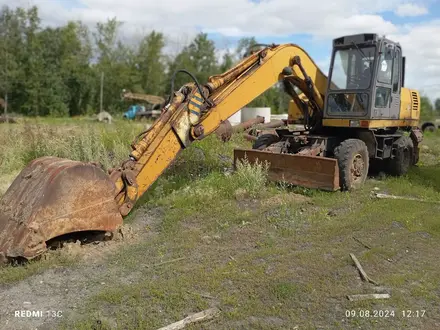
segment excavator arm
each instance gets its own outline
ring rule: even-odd
[[[220,75],[212,76],[206,84],[200,85],[196,80],[183,86],[177,91],[171,90],[170,98],[156,122],[146,131],[141,133],[133,143],[130,157],[118,168],[110,170],[108,176],[97,164],[80,162],[54,157],[42,157],[34,160],[26,166],[13,182],[0,201],[0,260],[21,257],[32,259],[42,254],[54,239],[75,232],[87,231],[112,232],[122,225],[123,219],[132,209],[136,202],[175,159],[180,152],[195,141],[200,140],[212,133],[233,114],[276,83],[282,81],[286,90],[304,112],[308,127],[313,130],[321,121],[327,78],[304,50],[295,44],[269,46],[245,58],[235,67]],[[305,96],[297,97],[295,86],[303,92]]]
[[[283,82],[287,91],[296,101],[300,102],[293,88],[294,85],[307,96],[309,104],[304,104],[312,110],[307,110],[307,117],[314,116],[318,118],[315,122],[319,123],[323,107],[325,91],[327,87],[327,78],[310,57],[301,47],[293,44],[269,46],[251,55],[243,60],[237,65],[223,74],[210,77],[208,82],[202,86],[196,81],[185,85],[176,92],[172,91],[172,97],[169,103],[165,106],[162,114],[148,131],[140,135],[138,140],[132,146],[132,151],[128,160],[119,168],[111,171],[110,175],[116,186],[115,193],[120,212],[124,216],[130,212],[136,202],[174,160],[181,150],[189,146],[192,142],[200,140],[214,132],[220,125],[236,112],[278,82]]]

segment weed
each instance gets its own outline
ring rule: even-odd
[[[237,169],[233,176],[229,177],[229,183],[233,188],[238,189],[243,189],[251,198],[255,198],[261,195],[261,194],[265,189],[268,178],[268,163],[263,163],[257,162],[254,164],[249,163],[249,162],[246,158],[236,163]]]

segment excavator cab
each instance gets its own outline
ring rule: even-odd
[[[403,119],[413,121],[418,121],[420,115],[418,108],[419,96],[417,91],[411,91],[404,88],[405,74],[405,58],[402,54],[402,48],[400,44],[376,34],[359,34],[340,37],[333,40],[333,47],[326,88],[324,95],[325,101],[323,112],[323,127],[371,127],[379,121]],[[301,109],[292,101],[289,105],[289,116],[294,123],[301,123],[303,116]],[[415,111],[408,111],[409,107]]]
[[[377,120],[400,119],[401,92],[404,85],[405,59],[402,55],[402,49],[400,44],[374,34],[361,34],[342,37],[333,40],[333,48],[329,73],[328,87],[325,99],[325,105],[324,116],[325,122],[331,126],[346,126],[347,122],[339,119],[349,119],[348,126],[353,127],[364,125],[368,126],[366,120]]]
[[[278,128],[275,134],[265,134],[258,137],[253,146],[254,151],[242,150],[235,150],[236,160],[246,158],[252,162],[265,161],[270,163],[269,176],[275,181],[283,181],[296,185],[327,190],[350,190],[360,188],[366,179],[371,164],[391,174],[400,175],[405,174],[418,160],[418,146],[422,138],[420,130],[418,130],[420,97],[418,91],[404,88],[405,62],[400,44],[374,34],[356,34],[334,39],[330,66],[325,89],[319,87],[320,79],[314,72],[314,67],[308,64],[303,57],[294,58],[294,63],[299,69],[291,75],[288,69],[284,70],[287,91],[293,98],[289,105],[288,123],[304,124],[305,130]],[[296,89],[289,88],[289,83],[295,84]]]

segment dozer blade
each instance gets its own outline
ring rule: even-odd
[[[23,257],[27,259],[31,259],[43,253],[47,249],[46,242],[53,238],[70,233],[84,231],[115,231],[122,223],[122,217],[119,212],[114,198],[115,186],[107,174],[98,167],[92,164],[53,157],[43,157],[34,160],[25,168],[13,182],[0,201],[0,260],[6,261],[8,257]]]
[[[238,160],[244,161],[245,157],[250,164],[257,162],[262,163],[268,162],[269,167],[268,176],[271,181],[285,182],[302,187],[320,189],[330,191],[335,191],[340,189],[339,182],[339,169],[336,159],[324,157],[303,155],[274,153],[273,152],[244,149],[234,149],[234,166],[235,168]]]

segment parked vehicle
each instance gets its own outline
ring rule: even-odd
[[[435,120],[423,122],[421,128],[423,132],[427,131],[429,132],[433,132],[440,128],[440,119],[433,119]]]
[[[146,105],[139,104],[131,105],[128,110],[123,115],[123,117],[131,120],[148,118],[155,119],[159,117],[161,113],[161,109],[165,103],[165,99],[159,96],[143,94],[137,94],[133,93],[123,90],[122,98],[126,100],[135,100],[140,101],[146,104]]]

